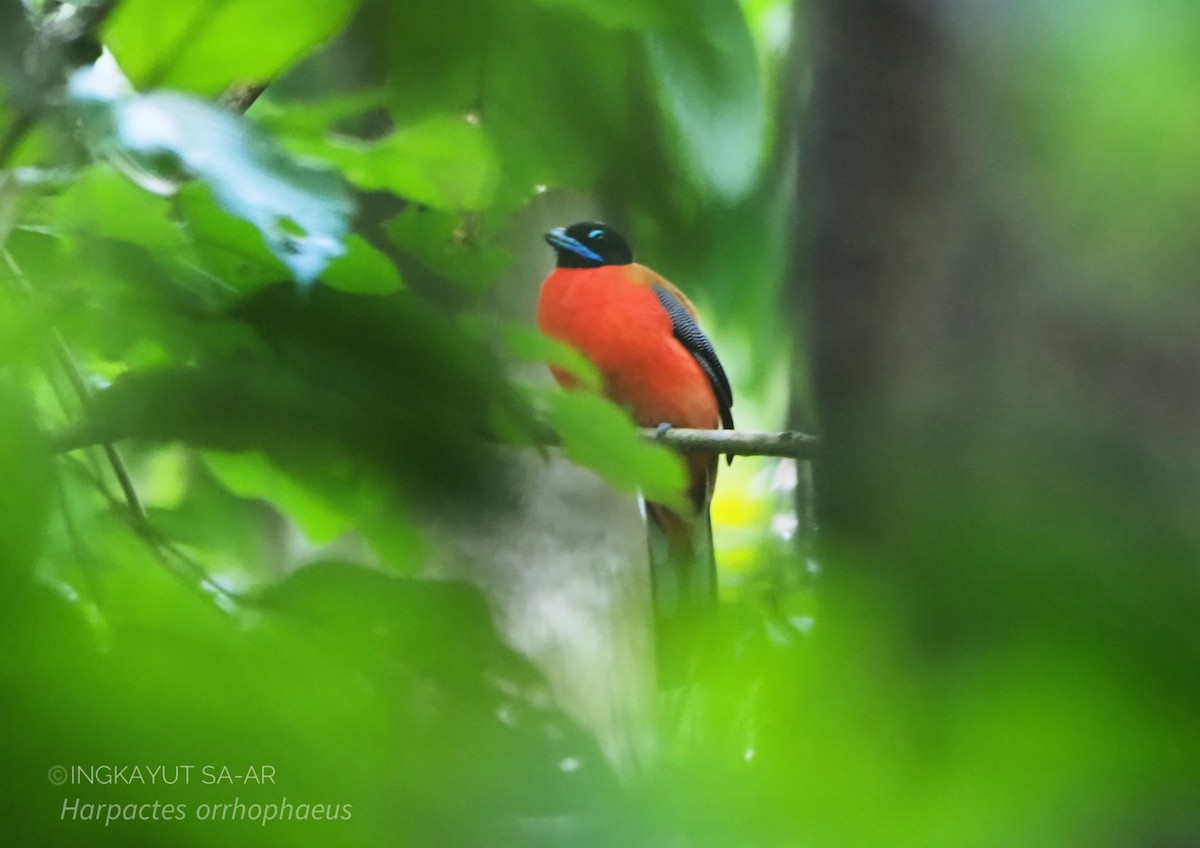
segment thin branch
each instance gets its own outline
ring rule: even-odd
[[[227,88],[220,97],[218,102],[223,106],[236,113],[243,114],[255,103],[267,87],[267,83],[235,83]]]
[[[121,504],[112,494],[102,480],[87,467],[74,458],[68,458],[75,472],[97,492],[122,519],[126,527],[146,544],[150,551],[167,569],[189,586],[207,597],[219,599],[227,610],[236,607],[242,597],[221,586],[200,563],[189,556],[162,534],[149,522],[131,514],[122,515]]]
[[[819,445],[819,437],[795,431],[771,432],[670,428],[665,430],[643,429],[643,435],[649,440],[667,445],[683,452],[704,452],[743,456],[767,456],[811,459],[816,455]]]
[[[146,524],[146,513],[127,468],[113,441],[103,441],[98,443],[104,452],[106,458],[120,487],[131,514],[139,523]],[[83,408],[87,411],[91,401],[91,394],[65,342],[57,330],[51,330],[51,337],[55,352],[65,373]]]

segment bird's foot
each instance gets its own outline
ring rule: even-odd
[[[664,422],[659,424],[655,430],[655,435],[656,439],[660,439],[674,426],[669,423]]]

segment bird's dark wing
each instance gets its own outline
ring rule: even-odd
[[[669,291],[663,286],[653,284],[652,288],[660,302],[672,319],[674,336],[693,356],[705,372],[717,398],[722,426],[727,429],[735,429],[731,409],[733,402],[732,391],[727,377],[711,342],[687,308]]]

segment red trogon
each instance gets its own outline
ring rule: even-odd
[[[556,253],[557,265],[542,284],[537,316],[542,332],[571,346],[594,364],[603,380],[606,396],[629,410],[642,427],[733,428],[732,389],[711,343],[699,326],[694,307],[678,288],[647,267],[634,262],[631,249],[621,235],[602,223],[583,222],[552,230],[544,236]],[[693,648],[699,631],[708,629],[716,603],[716,574],[709,509],[718,467],[717,455],[694,452],[686,457],[690,512],[684,515],[661,504],[647,502],[655,631],[660,682],[675,683],[698,659]],[[577,380],[559,368],[551,369],[562,386],[573,389]]]

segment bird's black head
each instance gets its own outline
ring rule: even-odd
[[[617,232],[605,224],[593,222],[580,222],[565,228],[556,228],[546,233],[545,239],[554,248],[557,258],[557,266],[561,268],[593,268],[608,265],[626,265],[633,262],[633,254],[625,239]]]

